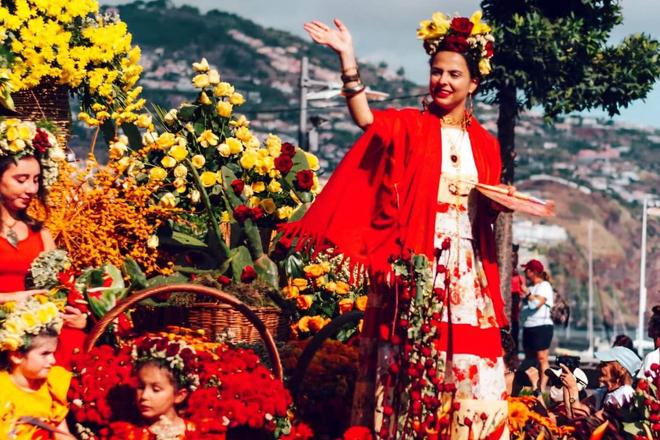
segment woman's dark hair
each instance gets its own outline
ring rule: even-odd
[[[30,344],[19,348],[15,352],[23,355],[29,352],[34,346],[34,340],[38,337],[59,337],[59,331],[54,328],[54,327],[50,326],[43,329],[36,335],[29,337]],[[9,357],[10,351],[0,351],[0,371],[10,371],[12,366]]]
[[[660,305],[657,305],[652,308],[652,315],[649,320],[648,327],[648,336],[653,339],[660,338]]]
[[[628,336],[624,334],[621,334],[616,336],[612,345],[613,347],[620,346],[626,347],[632,351],[634,351],[634,348],[632,339]]]
[[[40,231],[42,227],[42,223],[34,219],[27,214],[27,210],[23,210],[18,213],[18,220],[19,220],[27,224],[29,228],[36,232]],[[11,164],[16,164],[15,158],[11,156],[5,156],[0,158],[0,180]],[[45,205],[46,194],[46,190],[43,183],[43,174],[40,172],[38,179],[39,188],[37,194],[38,199]],[[39,155],[37,154],[30,156],[25,156],[21,159],[28,158],[32,158],[36,159],[41,169],[41,164]],[[3,224],[0,218],[0,226]],[[1,195],[0,200],[1,202]]]
[[[477,87],[474,92],[473,95],[477,93],[480,84],[483,79],[479,69],[478,62],[473,59],[474,58],[466,55],[466,54],[459,52],[454,52],[461,55],[465,59],[471,79],[477,79],[478,81]],[[439,53],[446,50],[440,49],[429,58],[429,66],[432,66],[434,59],[437,55]]]

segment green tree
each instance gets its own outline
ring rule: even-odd
[[[499,106],[498,133],[503,163],[503,182],[510,184],[514,182],[515,150],[514,128],[520,111],[538,106],[542,107],[548,121],[561,114],[598,108],[606,110],[610,115],[619,114],[619,109],[647,95],[660,75],[659,43],[645,34],[628,35],[619,45],[608,45],[608,38],[613,28],[622,22],[622,10],[619,0],[482,0],[481,5],[486,20],[493,25],[496,47],[493,63],[493,73],[483,85],[484,89]],[[511,246],[511,214],[500,216],[497,228],[497,236],[502,290],[506,303],[510,304]]]

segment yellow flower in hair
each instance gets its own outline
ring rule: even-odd
[[[486,58],[482,58],[479,62],[479,72],[484,76],[488,75],[491,71],[491,67],[490,60]]]
[[[44,325],[48,323],[54,318],[56,313],[57,313],[57,309],[55,307],[55,310],[49,309],[44,308],[37,311],[37,318],[40,324]]]
[[[1,342],[0,346],[0,350],[12,351],[16,351],[20,348],[21,344],[21,340],[19,338],[12,336],[6,336]]]
[[[491,32],[491,27],[486,23],[481,21],[482,16],[482,12],[479,10],[474,12],[470,19],[474,26],[471,32],[471,35],[485,34]]]

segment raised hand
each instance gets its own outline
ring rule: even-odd
[[[344,24],[338,19],[334,19],[335,29],[320,21],[316,20],[311,21],[304,24],[304,28],[315,42],[330,48],[339,54],[353,54],[353,47],[352,36]]]

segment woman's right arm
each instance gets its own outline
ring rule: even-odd
[[[332,29],[324,23],[316,20],[304,24],[304,28],[316,43],[329,47],[336,52],[340,59],[342,75],[349,77],[354,77],[359,74],[352,41],[352,36],[344,24],[338,19],[333,19],[336,29]],[[364,130],[373,123],[374,117],[371,111],[367,99],[366,94],[363,89],[361,92],[353,94],[347,93],[346,100],[349,111],[355,123]],[[361,87],[361,82],[359,76],[357,80],[351,80],[344,82],[344,87],[348,89]]]
[[[6,293],[0,293],[0,303],[3,303],[11,301],[15,301],[17,302],[22,301],[33,295],[38,294],[45,294],[47,291],[44,289],[36,289],[32,290],[18,291]]]

